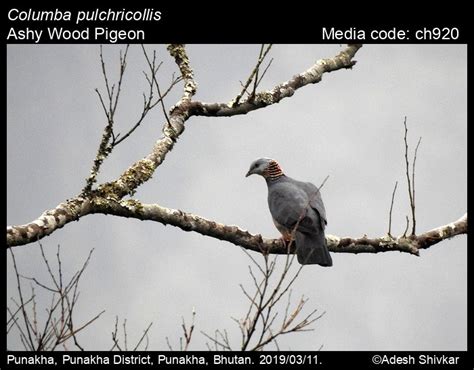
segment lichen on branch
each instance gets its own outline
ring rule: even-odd
[[[148,155],[132,164],[115,180],[100,184],[95,189],[91,189],[96,176],[87,183],[87,191],[45,212],[35,220],[27,224],[7,227],[7,248],[34,242],[50,234],[69,223],[89,214],[98,213],[158,222],[167,225],[173,225],[185,231],[191,231],[231,243],[253,251],[264,253],[287,254],[288,248],[281,239],[267,239],[258,234],[253,234],[234,225],[226,225],[189,213],[161,206],[157,204],[143,204],[134,199],[122,200],[125,196],[134,194],[138,187],[150,179],[172,149],[180,136],[184,131],[186,121],[193,116],[229,116],[243,114],[280,102],[282,99],[290,97],[300,88],[321,81],[323,74],[345,68],[352,68],[356,63],[353,59],[361,45],[349,45],[333,58],[319,60],[311,67],[269,90],[251,93],[246,100],[236,99],[230,103],[209,103],[193,100],[197,87],[189,58],[183,44],[168,45],[168,51],[178,66],[184,86],[181,99],[170,109],[162,128],[162,135],[156,142]],[[462,234],[467,234],[467,213],[457,221],[417,235],[395,237],[388,235],[376,238],[363,237],[359,238],[327,236],[328,248],[333,252],[358,253],[374,253],[392,251],[399,251],[417,255],[420,249],[427,248],[443,240]],[[143,51],[152,70],[149,81],[153,90],[155,61],[151,61]],[[108,142],[113,135],[109,133],[106,138]],[[107,126],[109,131],[111,126],[109,121]],[[125,56],[120,62],[124,65]]]

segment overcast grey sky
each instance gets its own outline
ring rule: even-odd
[[[402,234],[409,209],[404,173],[403,117],[407,115],[411,150],[422,135],[416,171],[417,230],[421,232],[457,220],[467,209],[467,47],[463,45],[366,45],[356,54],[357,65],[351,70],[342,70],[324,76],[322,82],[298,90],[294,96],[273,106],[233,118],[191,117],[180,140],[150,181],[140,187],[134,197],[142,201],[180,209],[223,223],[233,224],[268,237],[279,237],[268,211],[265,182],[259,177],[244,178],[250,162],[261,156],[276,158],[289,176],[318,184],[329,174],[322,193],[328,215],[327,233],[340,236],[380,236],[386,233],[390,198],[395,181],[399,181],[393,213],[393,234]],[[195,333],[190,349],[206,349],[202,333],[227,328],[232,342],[238,349],[239,331],[231,317],[243,317],[248,306],[238,283],[251,284],[247,266],[250,262],[238,246],[161,224],[93,214],[70,224],[41,241],[51,259],[61,243],[65,271],[71,274],[78,269],[91,249],[95,248],[92,260],[83,277],[75,322],[81,324],[103,309],[107,312],[78,338],[86,349],[109,349],[112,344],[111,336],[116,316],[127,319],[130,343],[139,337],[151,320],[150,349],[167,350],[165,336],[177,347],[182,315],[189,321],[193,307],[197,311]],[[279,341],[281,349],[314,350],[322,345],[325,350],[467,350],[467,237],[462,235],[421,252],[420,257],[400,253],[360,254],[332,253],[334,267],[306,266],[293,289],[294,300],[302,294],[309,299],[306,310],[314,308],[326,314],[315,323],[313,332],[286,336]],[[98,45],[10,45],[7,49],[7,224],[22,224],[37,218],[42,212],[79,193],[89,173],[105,122],[94,88],[103,89]],[[207,102],[229,102],[238,92],[254,66],[260,45],[189,45],[187,49],[199,88],[195,98]],[[275,58],[261,85],[265,90],[310,67],[317,59],[332,57],[340,51],[342,45],[274,45],[269,56]],[[161,132],[163,117],[158,107],[130,139],[119,146],[105,162],[98,181],[110,181],[149,152]],[[146,66],[139,46],[132,46],[130,52],[116,124],[119,131],[127,130],[139,116],[146,83],[142,73]],[[37,243],[13,249],[23,274],[47,279]],[[164,60],[159,77],[164,87],[177,69],[163,46],[156,46],[159,60]],[[103,46],[108,66],[116,74],[119,46]],[[9,258],[7,297],[14,296],[16,285]],[[180,97],[181,85],[165,99],[170,108]],[[19,341],[11,336],[8,341],[9,349],[21,349]],[[40,299],[44,307],[50,300]]]

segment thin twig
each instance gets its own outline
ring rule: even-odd
[[[255,95],[258,84],[259,76],[259,68],[258,67],[255,74],[253,90],[251,94],[248,94],[252,97],[256,96]],[[264,44],[262,44],[260,50],[258,58],[259,61],[262,56],[263,51],[264,47]],[[245,92],[246,90],[245,86],[243,86],[245,88]]]
[[[409,228],[409,218],[407,214],[406,217],[406,227],[403,234],[402,235],[404,239],[406,236],[406,234]]]
[[[128,339],[127,320],[124,318],[122,326],[123,336],[123,340],[124,346],[122,348],[119,342],[118,331],[119,333],[118,327],[118,323],[119,319],[116,315],[114,330],[112,333],[112,337],[113,345],[110,350],[111,351],[116,348],[120,351],[129,351],[128,343]],[[140,338],[135,345],[131,351],[137,351],[142,344],[145,339],[146,343],[143,350],[147,350],[149,344],[149,340],[148,335],[150,329],[154,322],[150,322],[150,323],[144,330]],[[169,344],[168,338],[166,338],[169,346],[170,350],[173,350]]]
[[[179,351],[188,351],[191,342],[195,327],[195,322],[196,312],[194,307],[193,306],[192,312],[191,323],[189,327],[186,324],[184,317],[182,317],[181,328],[183,335],[179,337],[178,342],[179,340]],[[167,347],[168,345],[169,350],[173,351],[173,347],[171,346],[170,341],[168,337],[166,337]]]
[[[321,184],[318,188],[318,191],[320,191],[325,184],[329,177],[329,175],[327,175]],[[313,197],[315,196],[314,194]]]
[[[134,348],[133,351],[137,351],[139,347],[145,338],[147,341],[147,343],[144,350],[146,350],[148,346],[148,333],[153,323],[152,321],[144,331],[141,337]]]
[[[164,338],[166,339],[167,345],[169,350],[172,351],[173,351],[173,349],[169,341],[169,338],[168,337]]]
[[[110,119],[109,114],[109,113],[106,107],[101,94],[97,87],[95,90],[94,90],[98,96],[100,102],[106,116],[109,122]]]
[[[161,104],[161,105],[166,121],[171,128],[170,120],[164,105],[164,99],[176,84],[182,81],[182,75],[176,78],[173,76],[169,87],[162,93],[156,77],[156,75],[163,62],[160,62],[155,68],[156,62],[156,51],[153,52],[153,60],[151,61],[143,45],[141,45],[148,66],[150,70],[150,77],[144,72],[145,77],[149,85],[149,89],[148,96],[144,96],[143,110],[137,122],[132,126],[128,132],[123,135],[118,140],[118,134],[112,144],[115,147],[128,138],[142,123],[147,115],[157,104]],[[153,102],[153,94],[154,90],[153,86],[156,86],[158,95],[158,99]]]
[[[151,77],[156,86],[159,97],[158,101],[161,103],[163,113],[169,126],[171,127],[171,123],[164,104],[163,100],[163,96],[161,93],[160,87],[158,82],[156,78],[156,73],[153,72]],[[142,43],[142,49],[148,64],[151,70],[154,71],[154,67],[156,55],[156,54],[155,50],[153,53],[153,63],[151,64],[147,53]]]
[[[259,86],[263,78],[271,65],[273,61],[273,57],[269,62],[264,70],[264,71],[258,80],[256,84],[257,88]],[[254,90],[254,94],[255,96],[255,92]]]
[[[117,334],[118,334],[118,316],[116,316],[115,321],[114,330],[112,333],[112,340],[114,343],[114,344],[110,350],[111,352],[115,347],[120,351],[122,351],[121,347],[120,347]]]
[[[22,306],[17,304],[17,308],[15,312],[10,311],[10,319],[7,320],[7,326],[11,324],[9,323],[16,320],[16,318],[15,318],[19,311],[21,311],[22,307]],[[32,302],[35,297],[33,296],[32,296],[23,304],[27,305],[31,302]],[[11,298],[13,302],[17,303],[13,300],[15,299]],[[8,309],[9,311],[9,308]]]
[[[216,337],[214,338],[202,331],[201,332],[201,333],[215,344],[217,351],[217,346],[221,346],[222,348],[230,351],[231,349],[231,347],[223,341],[219,341],[217,338],[217,333],[220,331],[216,331]]]
[[[120,134],[116,136],[117,141],[116,139],[113,143],[114,148],[115,147],[121,143],[126,139],[139,127],[150,110],[156,106],[160,102],[161,98],[153,103],[150,103],[150,107],[145,110],[144,110],[142,114],[138,120],[127,133],[122,136],[121,137],[119,141],[118,138]],[[182,81],[182,77],[177,77],[171,84],[168,88],[162,95],[163,99],[170,92],[175,85],[181,81]]]
[[[50,306],[46,311],[47,315],[40,331],[37,311],[36,294],[33,285],[31,286],[32,292],[32,296],[28,301],[24,301],[21,283],[18,288],[18,293],[21,303],[17,303],[12,297],[12,300],[19,308],[13,313],[11,309],[7,310],[11,317],[7,324],[10,328],[14,325],[18,328],[20,335],[20,341],[25,345],[27,350],[52,350],[61,345],[64,349],[68,350],[67,341],[72,337],[76,347],[83,350],[83,347],[79,344],[76,334],[93,323],[104,311],[101,312],[93,318],[78,328],[73,324],[73,312],[79,296],[78,289],[79,280],[90,259],[92,251],[92,249],[89,254],[81,269],[75,273],[69,282],[65,283],[59,244],[57,249],[56,256],[57,264],[56,273],[54,273],[51,265],[45,253],[43,246],[39,242],[43,262],[47,270],[53,286],[52,288],[46,284],[41,283],[35,278],[24,277],[19,274],[16,264],[16,261],[13,254],[13,263],[17,275],[18,283],[20,277],[31,281],[38,287],[52,293]],[[23,329],[15,317],[18,312],[23,312],[24,318]],[[31,317],[25,308],[30,301],[33,302]],[[12,324],[8,323],[13,320]]]
[[[125,351],[128,351],[127,334],[126,324],[127,320],[125,318],[123,321],[123,326],[122,324],[124,336],[124,343]]]
[[[82,325],[78,328],[76,328],[72,331],[71,331],[66,335],[62,338],[60,343],[69,339],[82,330],[87,327],[95,321],[104,313],[105,313],[105,310],[104,310],[100,312],[95,316]]]
[[[270,50],[273,44],[269,44],[262,55],[262,53],[260,53],[256,65],[244,85],[242,90],[233,101],[232,106],[234,107],[238,105],[244,93],[247,89],[253,80],[258,71],[261,64]]]
[[[413,187],[412,192],[412,196],[413,202],[411,206],[412,206],[412,216],[413,220],[412,227],[412,235],[415,235],[416,231],[416,227],[415,206],[415,167],[417,156],[418,149],[422,138],[420,137],[418,141],[415,149],[413,162],[412,167],[412,183]]]
[[[245,94],[246,93],[247,95],[251,95],[250,94],[247,90],[242,82],[242,81],[239,80],[239,82],[240,86],[245,90],[243,90]]]
[[[16,277],[17,285],[17,290],[19,295],[21,307],[21,310],[24,322],[24,327],[25,325],[26,329],[27,336],[25,336],[25,340],[28,340],[28,344],[30,349],[33,350],[34,346],[34,344],[31,333],[30,329],[31,323],[30,323],[28,315],[25,308],[25,303],[21,286],[20,277],[17,266],[16,261],[14,254],[12,250],[10,250],[10,252],[13,262],[14,269]]]
[[[415,208],[414,203],[412,189],[412,184],[409,172],[410,165],[409,167],[408,150],[407,132],[408,133],[407,125],[406,120],[407,122],[407,118],[405,115],[404,122],[404,134],[405,154],[405,158],[406,176],[407,180],[409,197],[411,210],[412,214],[412,222],[414,225],[415,221],[415,216],[414,212]],[[412,235],[414,235],[414,227],[412,227]]]
[[[278,343],[276,336],[273,340],[273,342],[275,346],[277,351],[280,351],[280,347]],[[270,334],[273,335],[273,334],[270,330]]]
[[[101,44],[100,47],[100,58],[102,70],[102,72],[105,82],[105,84],[109,100],[109,103],[112,99],[112,96],[108,81],[105,63],[103,56],[103,48]]]
[[[40,282],[35,278],[34,277],[30,277],[20,274],[20,277],[26,280],[30,280],[34,282],[34,283],[42,288],[51,292],[56,293],[57,291],[57,290],[47,286],[44,284]]]
[[[185,342],[184,349],[183,347],[182,351],[187,351],[192,338],[192,336],[194,329],[195,314],[196,315],[194,308],[193,310],[192,313],[192,320],[191,325],[189,329],[187,329],[184,319],[183,317],[182,320],[182,326]]]
[[[126,67],[126,59],[130,44],[127,44],[125,48],[123,58],[120,50],[120,60],[119,67],[120,67],[118,83],[117,91],[114,102],[113,107],[110,112],[113,117],[115,114],[120,95],[122,82]]]
[[[252,305],[249,307],[251,307],[256,304],[255,301],[255,297],[256,296],[252,297],[250,295],[243,286],[242,284],[239,284],[239,286],[244,294],[248,299]],[[258,294],[258,290],[257,288],[257,292]]]
[[[392,193],[391,202],[389,213],[389,219],[388,234],[391,238],[392,235],[391,234],[392,214],[393,206],[394,202],[394,198],[396,191],[398,183],[398,181],[396,181],[394,188]]]
[[[262,267],[261,266],[256,260],[245,248],[241,248],[241,249],[250,259],[254,264],[260,271],[263,275],[265,273]]]
[[[27,335],[25,333],[22,327],[19,322],[20,320],[19,318],[15,318],[18,312],[23,310],[24,306],[17,305],[18,307],[16,312],[12,313],[11,309],[7,306],[7,310],[10,315],[11,319],[8,321],[13,321],[10,328],[14,326],[18,329],[18,331],[20,334],[20,339],[25,349],[30,351],[34,350],[34,347],[31,347],[28,343]],[[31,301],[31,297],[29,300],[24,303],[27,304]],[[7,330],[7,335],[9,331],[10,330]]]

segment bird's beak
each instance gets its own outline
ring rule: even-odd
[[[251,175],[252,175],[251,171],[249,170],[245,176],[246,177],[250,176]]]

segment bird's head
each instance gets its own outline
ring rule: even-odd
[[[274,159],[268,158],[259,158],[253,162],[250,166],[249,170],[246,175],[247,177],[253,174],[260,175],[266,179],[276,179],[284,175],[278,163]]]

